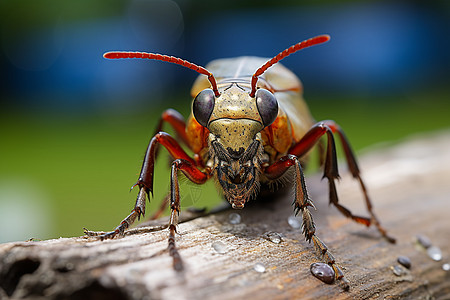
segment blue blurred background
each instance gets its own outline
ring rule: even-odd
[[[0,64],[1,68],[0,99],[0,242],[38,238],[80,235],[84,226],[90,229],[107,230],[114,228],[133,206],[136,192],[128,193],[128,188],[136,181],[145,148],[162,111],[170,107],[176,108],[187,117],[190,111],[189,89],[197,74],[184,68],[167,63],[137,60],[108,61],[101,57],[104,52],[112,50],[139,50],[174,55],[204,66],[215,58],[249,55],[270,57],[297,42],[322,33],[330,34],[332,38],[329,43],[305,50],[282,61],[302,79],[305,89],[305,96],[316,119],[334,119],[343,126],[356,149],[384,141],[395,141],[415,132],[426,132],[449,127],[450,99],[450,1],[322,1],[319,5],[314,1],[235,1],[219,2],[186,0],[78,1],[23,1],[1,0],[0,5]],[[193,187],[185,182],[186,197],[183,206],[204,206],[220,201],[211,184],[192,194]],[[155,199],[147,214],[157,206],[167,190],[168,180],[167,158],[158,163]]]

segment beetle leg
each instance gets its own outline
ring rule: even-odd
[[[295,166],[295,178],[294,185],[295,193],[294,202],[295,212],[296,216],[301,211],[303,221],[302,226],[302,230],[306,240],[313,243],[317,253],[322,260],[333,268],[335,272],[335,278],[346,291],[349,287],[349,283],[340,267],[336,264],[334,256],[329,251],[327,246],[319,239],[315,233],[315,225],[311,214],[308,208],[308,206],[314,207],[312,200],[309,197],[305,183],[304,174],[299,161],[295,155],[290,154],[280,158],[278,161],[265,169],[265,175],[270,179],[276,179],[283,175],[286,170],[291,166]]]
[[[366,206],[368,211],[371,216],[371,222],[376,226],[379,231],[389,242],[394,243],[396,242],[395,238],[388,235],[386,229],[382,227],[378,219],[373,210],[373,206],[370,199],[365,185],[361,177],[359,168],[355,156],[348,140],[346,136],[340,126],[333,121],[327,121],[328,125],[333,131],[338,133],[345,155],[348,166],[351,172],[353,177],[359,181],[362,190],[364,195]]]
[[[172,163],[171,174],[170,190],[169,192],[171,213],[169,225],[169,233],[168,248],[169,252],[173,259],[173,268],[178,271],[182,271],[183,267],[182,261],[175,244],[175,238],[176,228],[178,224],[178,219],[180,211],[180,201],[178,177],[178,170],[181,170],[185,175],[185,176],[193,182],[199,184],[205,183],[209,176],[196,168],[191,162],[181,159],[177,159]]]
[[[97,236],[102,240],[114,238],[116,235],[123,236],[126,229],[130,227],[134,222],[138,218],[139,219],[141,215],[145,215],[145,211],[146,199],[145,189],[141,189],[137,197],[135,206],[131,213],[124,219],[122,221],[113,231],[104,233]],[[98,235],[93,232],[89,231],[85,229],[84,231],[86,235],[91,236]]]
[[[382,227],[375,214],[365,185],[360,175],[360,171],[356,161],[356,158],[344,133],[340,127],[333,121],[327,120],[315,124],[305,135],[300,141],[291,147],[288,153],[296,155],[298,157],[305,155],[320,139],[323,135],[327,134],[327,147],[324,165],[324,173],[323,177],[327,178],[329,183],[330,197],[330,202],[345,216],[359,223],[369,226],[373,223],[381,234],[391,243],[395,243],[395,239],[389,236],[386,230]],[[339,204],[336,190],[335,181],[339,176],[337,164],[336,149],[333,133],[338,133],[342,145],[345,153],[345,157],[350,170],[354,178],[358,180],[363,192],[367,209],[371,217],[369,218],[353,215],[350,210]]]
[[[162,131],[163,123],[169,123],[174,130],[178,138],[186,145],[190,147],[186,133],[186,123],[184,117],[177,111],[173,109],[168,109],[163,112],[160,119],[156,130],[155,135]],[[166,195],[162,200],[160,206],[156,212],[149,219],[157,219],[164,211],[168,205],[168,201],[169,195]],[[197,161],[196,165],[201,165],[202,163],[201,159],[196,154],[193,159]],[[156,147],[155,160],[158,154],[159,147]]]
[[[166,122],[170,124],[176,133],[176,134],[181,140],[184,144],[189,146],[188,141],[186,134],[186,123],[184,117],[177,111],[173,109],[168,109],[162,113],[161,117],[156,130],[155,135],[159,132],[163,130],[162,129],[164,122]]]
[[[175,244],[175,238],[176,228],[178,224],[178,218],[180,211],[180,202],[179,189],[177,169],[177,164],[174,160],[171,170],[170,193],[170,204],[171,212],[169,226],[169,232],[168,247],[169,253],[173,259],[173,268],[178,271],[182,271],[183,267],[182,261]]]
[[[177,111],[173,109],[166,109],[162,114],[159,121],[154,135],[162,131],[163,125],[165,123],[169,123],[174,130],[178,138],[186,145],[188,145],[186,134],[186,123],[184,117]],[[168,204],[168,194],[162,200],[160,206],[156,212],[149,219],[157,219],[163,213],[166,208]],[[155,160],[158,154],[159,146],[155,153]]]
[[[175,139],[165,132],[158,132],[151,140],[148,146],[138,181],[133,187],[139,186],[139,191],[135,206],[131,213],[119,224],[114,231],[108,232],[99,236],[102,240],[104,239],[113,238],[117,235],[123,235],[124,231],[132,225],[136,219],[145,214],[145,202],[146,194],[153,193],[153,180],[155,157],[156,150],[159,144],[163,145],[169,152],[174,159],[182,159],[188,161],[191,165],[195,165],[195,161],[188,156]],[[195,169],[199,172],[201,171]]]
[[[139,178],[137,182],[134,186],[138,186],[145,189],[147,193],[153,193],[153,180],[155,159],[155,155],[159,144],[163,145],[174,159],[183,159],[189,161],[193,165],[195,165],[195,161],[184,151],[176,140],[167,133],[163,132],[158,132],[152,139],[149,144],[145,155]]]

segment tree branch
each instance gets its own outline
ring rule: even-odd
[[[305,242],[302,233],[288,224],[288,219],[293,213],[291,196],[267,203],[255,203],[240,211],[229,210],[196,218],[185,211],[180,214],[186,218],[179,226],[176,242],[185,266],[184,272],[178,273],[172,269],[172,261],[167,250],[167,218],[144,224],[147,230],[135,229],[121,239],[99,241],[94,238],[76,237],[51,240],[7,243],[0,245],[0,298],[85,299],[272,299],[276,298],[329,299],[381,298],[404,299],[431,297],[444,298],[450,296],[450,272],[443,270],[442,265],[449,262],[450,236],[449,200],[450,190],[450,133],[442,132],[434,136],[417,138],[387,149],[379,149],[361,157],[362,174],[381,222],[398,241],[393,245],[382,239],[374,227],[368,229],[345,218],[333,207],[328,205],[327,183],[318,174],[307,177],[307,185],[317,210],[313,212],[318,235],[328,246],[350,281],[350,291],[344,292],[336,285],[324,284],[310,274],[310,265],[318,261],[312,245]],[[366,215],[362,193],[341,162],[340,171],[342,178],[337,186],[340,200],[357,215]],[[424,235],[442,250],[443,260],[438,262],[431,259],[423,247],[417,245],[414,237],[419,234]],[[391,270],[400,255],[406,256],[413,262],[410,270],[403,268],[399,277]],[[241,215],[241,223],[230,222],[230,215],[235,213]]]

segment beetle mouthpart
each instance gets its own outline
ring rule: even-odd
[[[233,209],[243,209],[245,204],[245,202],[237,202],[239,203],[234,202],[231,204]]]
[[[233,183],[228,176],[225,176],[226,180],[224,181],[219,178],[219,182],[222,186],[225,197],[234,209],[240,209],[244,208],[245,203],[255,196],[255,195],[259,189],[259,181],[255,180],[257,175],[256,169],[257,168],[253,167],[250,173],[246,174],[242,180],[242,183]]]
[[[247,201],[256,196],[259,190],[259,177],[261,172],[260,163],[260,159],[263,149],[260,140],[257,139],[252,141],[250,145],[245,151],[243,147],[237,151],[230,147],[225,148],[221,143],[216,140],[211,141],[211,154],[215,161],[214,172],[215,170],[215,177],[219,186],[220,186],[227,201],[231,204],[234,209],[242,209]]]

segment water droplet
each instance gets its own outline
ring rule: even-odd
[[[301,228],[302,224],[302,222],[299,217],[297,217],[293,215],[292,215],[288,217],[288,222],[291,227],[295,229],[297,229]]]
[[[430,240],[427,236],[419,234],[417,235],[416,236],[417,242],[423,247],[426,249],[427,249],[432,246],[432,244]]]
[[[391,268],[393,272],[396,276],[402,276],[407,274],[407,272],[405,268],[400,265],[394,265],[396,266],[391,266]]]
[[[330,284],[334,283],[335,277],[335,273],[332,267],[327,264],[323,263],[315,263],[311,264],[310,269],[311,273],[317,278],[325,283]]]
[[[264,273],[266,269],[264,265],[260,263],[258,263],[254,265],[254,269],[255,271],[260,273]]]
[[[227,252],[227,248],[226,244],[220,241],[219,241],[212,243],[212,247],[217,253],[222,254],[226,253]]]
[[[263,236],[266,239],[276,244],[278,244],[282,242],[282,235],[280,233],[274,232],[269,231],[269,232],[264,233]]]
[[[408,269],[412,268],[411,267],[411,261],[408,257],[404,256],[399,256],[397,259],[398,263],[399,263]]]
[[[429,255],[433,260],[438,261],[440,261],[442,258],[442,253],[439,247],[433,246],[432,246],[427,249],[428,256]]]
[[[237,213],[230,213],[228,217],[230,219],[228,220],[230,224],[235,225],[240,223],[241,221],[241,216]]]
[[[450,264],[448,263],[446,263],[442,265],[442,269],[445,271],[450,271]]]

